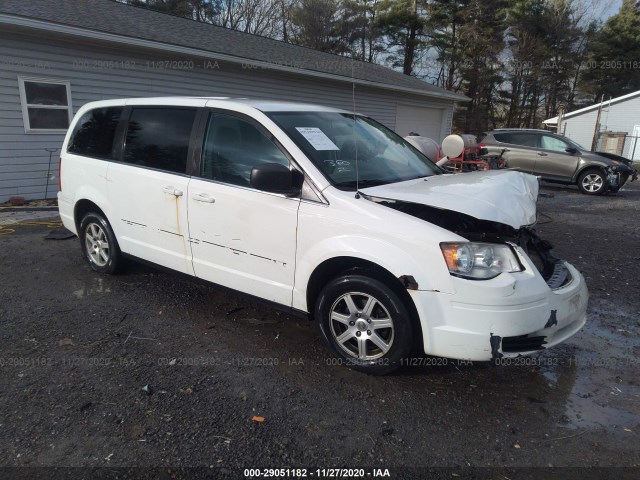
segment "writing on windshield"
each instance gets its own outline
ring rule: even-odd
[[[426,157],[392,131],[371,119],[351,114],[335,112],[273,112],[268,114],[306,154],[310,159],[336,187],[351,190],[356,188],[356,180],[360,187],[371,186],[392,183],[439,174],[440,170]]]

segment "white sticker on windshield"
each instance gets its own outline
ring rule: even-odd
[[[296,127],[296,128],[314,148],[318,151],[335,150],[340,150],[319,128],[313,127]]]

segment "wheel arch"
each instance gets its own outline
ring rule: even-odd
[[[106,214],[104,212],[97,204],[90,200],[86,199],[81,199],[75,203],[74,208],[74,221],[76,229],[79,233],[80,229],[80,224],[84,216],[89,212],[95,212],[101,214],[108,221]]]
[[[577,184],[579,179],[581,175],[587,171],[591,170],[595,170],[600,172],[604,174],[606,179],[607,171],[605,166],[593,164],[588,164],[577,170],[573,178],[572,184]]]
[[[417,331],[417,337],[420,343],[419,347],[422,347],[423,335],[421,323],[417,308],[407,289],[414,287],[414,278],[405,276],[398,278],[385,268],[371,261],[356,257],[348,256],[339,256],[325,260],[314,269],[307,284],[306,295],[307,309],[310,319],[313,319],[317,299],[321,291],[328,282],[342,275],[352,272],[369,276],[385,284],[396,293],[407,309]]]

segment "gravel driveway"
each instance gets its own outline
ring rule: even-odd
[[[309,478],[328,476],[316,468],[361,468],[368,479],[376,468],[390,469],[391,478],[455,478],[471,471],[494,478],[513,467],[557,467],[532,471],[536,476],[559,471],[555,478],[615,474],[590,467],[637,467],[614,472],[618,478],[639,474],[640,454],[640,185],[636,181],[614,196],[586,197],[573,188],[546,186],[539,201],[540,233],[556,245],[556,252],[584,273],[591,293],[587,326],[569,342],[543,354],[498,365],[423,357],[394,376],[370,377],[334,364],[316,336],[314,324],[173,275],[135,264],[120,276],[98,276],[82,260],[78,240],[43,240],[53,225],[31,224],[0,228],[0,395],[0,477],[7,478],[21,474],[53,476],[81,474],[87,470],[6,469],[10,467],[146,467],[130,471],[141,475],[154,466],[190,477],[227,474],[233,478],[246,478],[244,468],[303,468]]]

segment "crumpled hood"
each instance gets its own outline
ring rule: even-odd
[[[455,174],[440,175],[379,186],[360,189],[362,193],[368,196],[427,205],[434,207],[456,211],[481,219],[507,224],[516,229],[536,222],[536,204],[538,193],[538,181],[535,176],[515,171],[495,170]]]

